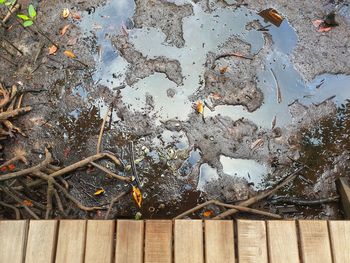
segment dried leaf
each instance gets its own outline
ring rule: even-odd
[[[64,8],[62,11],[62,17],[64,18],[68,18],[68,17],[70,14],[70,12],[68,8]]]
[[[318,32],[327,32],[331,30],[333,28],[331,27],[324,26],[324,21],[322,20],[315,20],[312,22],[315,27],[316,27]]]
[[[6,166],[2,166],[4,167],[1,167],[0,171],[1,169],[1,172],[6,172],[8,170]]]
[[[64,53],[67,57],[72,58],[76,58],[75,54],[72,52],[67,50],[65,51],[64,52]]]
[[[98,189],[94,194],[96,196],[97,196],[102,194],[106,191],[102,188]]]
[[[74,38],[70,38],[67,42],[67,45],[70,46],[72,46],[76,44],[78,39],[77,37],[72,37]]]
[[[132,194],[135,201],[139,207],[140,209],[141,207],[142,199],[142,195],[140,189],[137,187],[133,186],[133,192]]]
[[[264,144],[264,140],[261,138],[258,139],[252,143],[250,148],[252,149],[250,150],[254,150],[260,147]]]
[[[8,166],[8,170],[11,171],[15,170],[16,167],[15,164],[9,164]]]
[[[210,97],[214,99],[214,100],[218,100],[222,98],[222,97],[219,93],[215,92],[214,92],[210,94]]]
[[[276,26],[279,27],[284,19],[275,9],[271,8],[264,10],[259,13],[259,15]]]
[[[80,14],[76,12],[75,12],[71,14],[72,18],[78,20],[82,19],[81,18]]]
[[[203,216],[207,218],[212,216],[214,213],[212,210],[208,210],[204,212],[203,211]]]
[[[204,110],[204,106],[203,102],[199,101],[196,103],[196,109],[197,113],[202,114],[203,114]]]
[[[223,74],[227,72],[228,68],[228,66],[224,66],[226,67],[221,67],[219,70],[221,75],[222,74]]]
[[[49,55],[55,55],[56,51],[57,53],[58,47],[56,45],[52,45],[49,49]]]
[[[61,29],[60,34],[62,36],[66,33],[70,26],[69,24],[67,25],[66,25]]]
[[[23,205],[31,207],[33,206],[33,203],[29,200],[23,200]]]

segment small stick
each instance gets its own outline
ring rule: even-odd
[[[271,71],[273,76],[276,83],[277,100],[278,103],[281,103],[282,101],[282,99],[280,87],[276,76],[272,68],[270,68]]]
[[[124,191],[126,192],[123,192],[115,197],[111,200],[110,204],[104,219],[108,219],[110,213],[114,204],[121,198],[127,194],[128,194],[129,191]]]
[[[140,181],[137,173],[134,157],[134,146],[133,141],[130,141],[129,143],[129,147],[130,159],[132,171],[134,177],[135,177],[137,185],[140,187],[141,182]]]
[[[31,107],[27,106],[28,107],[23,107],[21,108],[8,111],[7,111],[0,113],[0,121],[6,120],[10,118],[14,117],[20,114],[26,113],[30,111],[31,111]]]
[[[16,216],[16,220],[19,220],[20,218],[20,214],[19,209],[18,209],[14,206],[7,204],[4,202],[0,201],[0,205],[4,207],[10,208],[10,209],[14,210]]]
[[[102,139],[103,134],[106,121],[107,118],[110,111],[110,106],[107,110],[103,119],[103,121],[101,125],[100,131],[98,139],[97,148],[97,154],[101,153],[100,152],[101,145]]]
[[[339,196],[335,196],[327,198],[324,198],[312,200],[305,200],[293,198],[291,198],[280,196],[281,197],[276,197],[272,200],[269,202],[273,204],[279,203],[294,204],[294,205],[307,206],[319,205],[332,202],[336,202],[339,200]]]
[[[54,189],[54,196],[57,203],[58,208],[61,213],[64,217],[68,217],[67,216],[64,210],[61,199],[56,189]]]
[[[92,162],[91,161],[91,165],[92,165],[97,168],[109,175],[116,179],[128,182],[130,182],[130,178],[118,175],[114,173],[108,169],[96,163]]]
[[[18,52],[22,55],[23,55],[23,52],[19,49],[17,47],[4,37],[2,37],[2,41],[3,40],[6,42]]]
[[[20,8],[20,4],[16,3],[18,4],[13,5],[9,10],[5,17],[3,18],[2,22],[5,24],[9,19],[12,15],[14,13]]]
[[[264,192],[258,195],[248,199],[245,201],[239,203],[238,205],[241,206],[249,206],[257,202],[270,196],[283,187],[296,178],[301,171],[306,167],[302,166],[292,173],[286,177],[278,184],[274,188]],[[238,212],[238,210],[236,209],[230,209],[213,218],[214,219],[224,218]]]
[[[52,199],[54,191],[53,183],[54,179],[52,178],[51,177],[48,181],[47,194],[47,202],[46,209],[45,220],[49,219],[50,214],[52,209]]]

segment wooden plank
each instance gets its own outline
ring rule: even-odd
[[[27,221],[23,220],[19,220],[17,221],[0,221],[0,262],[18,263],[22,263],[24,259],[24,254],[26,242],[27,232]]]
[[[29,224],[28,238],[27,241],[26,256],[25,263],[53,263],[55,254],[56,246],[56,240],[57,228],[58,222],[54,220],[32,220]]]
[[[57,245],[56,258],[56,263],[82,263],[84,260],[84,253],[86,224],[86,220],[62,220],[59,224],[59,229]]]
[[[126,220],[117,220],[117,235],[116,242],[115,263],[143,263],[143,250],[144,228],[144,221]]]
[[[234,236],[233,221],[229,220],[225,221],[213,220],[205,220],[205,259],[206,263],[214,263],[218,262],[223,263],[235,263],[234,242]]]
[[[145,229],[145,263],[172,263],[172,221],[168,220],[147,220]]]
[[[281,262],[288,263],[300,263],[299,256],[298,245],[296,225],[295,221],[268,221],[267,224],[268,244],[268,248],[270,263],[277,263]]]
[[[329,227],[331,244],[334,263],[350,262],[350,221],[329,221]]]
[[[201,220],[175,220],[174,231],[174,255],[175,263],[203,263],[204,259],[203,248],[203,226]]]
[[[337,180],[337,186],[341,199],[341,203],[345,214],[345,218],[348,219],[350,219],[350,187],[348,183],[348,179],[344,177],[342,177]]]
[[[237,219],[238,242],[238,256],[239,262],[250,263],[254,262],[259,263],[263,263],[268,262],[267,248],[266,231],[265,221],[238,220]]]
[[[86,237],[85,254],[85,263],[97,263],[95,262],[104,263],[112,263],[114,248],[113,242],[114,242],[115,225],[115,221],[111,220],[88,220],[87,225]]]
[[[328,263],[332,262],[332,258],[331,254],[329,237],[328,232],[327,221],[307,220],[299,221],[300,235],[301,248],[302,256],[304,263]]]

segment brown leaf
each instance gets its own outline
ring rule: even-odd
[[[72,58],[76,58],[76,56],[73,52],[66,50],[65,49],[64,53],[67,57]]]
[[[78,20],[82,19],[81,18],[80,14],[77,12],[75,12],[71,14],[72,18]]]
[[[222,74],[223,74],[227,72],[228,68],[228,66],[224,66],[226,67],[221,67],[219,70],[221,75]]]
[[[55,55],[56,51],[57,53],[58,47],[55,45],[51,45],[53,46],[49,47],[49,55]]]
[[[62,36],[66,33],[70,26],[69,24],[67,25],[66,25],[61,29],[60,34]]]

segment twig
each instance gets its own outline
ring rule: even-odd
[[[64,210],[61,199],[56,189],[54,189],[54,196],[57,203],[58,208],[61,213],[64,217],[68,217],[67,216]]]
[[[236,57],[244,59],[253,60],[253,57],[252,56],[248,56],[233,52],[234,53],[226,53],[216,56],[214,60],[213,64],[211,68],[214,69],[215,67],[215,63],[214,65],[215,61],[216,61],[222,58],[231,57]]]
[[[30,111],[31,111],[31,107],[27,106],[28,107],[23,107],[18,109],[10,110],[0,113],[0,121],[6,120],[10,118],[14,117],[20,114],[26,113]]]
[[[272,68],[270,68],[271,71],[275,81],[276,85],[276,86],[277,102],[280,103],[282,102],[282,98],[281,93],[280,86],[278,82],[277,78]]]
[[[4,24],[8,21],[12,14],[16,12],[20,7],[20,4],[16,4],[14,5],[9,9],[7,14],[6,15],[3,19],[2,21]]]
[[[100,152],[101,145],[102,139],[103,134],[106,121],[107,118],[110,111],[110,106],[107,110],[103,119],[103,121],[101,125],[100,131],[97,144],[97,154],[101,153]]]
[[[133,141],[130,141],[129,143],[129,147],[130,159],[132,171],[133,175],[135,178],[137,184],[140,188],[141,183],[138,176],[135,163],[134,154],[134,146]]]
[[[115,197],[111,200],[110,204],[104,219],[108,219],[110,213],[112,209],[114,204],[121,198],[130,192],[131,191],[126,191],[124,192],[123,192]]]
[[[52,209],[52,199],[54,191],[54,187],[53,184],[54,180],[53,178],[49,178],[47,184],[48,182],[47,193],[47,200],[46,211],[45,218],[46,220],[49,219],[50,214]]]
[[[293,198],[283,197],[285,196],[278,196],[280,197],[275,197],[271,200],[269,202],[273,204],[280,203],[292,204],[296,205],[305,206],[310,206],[319,205],[332,202],[336,202],[339,200],[339,196],[335,196],[327,198],[324,198],[312,200],[305,200]]]
[[[180,219],[201,209],[202,208],[211,204],[215,204],[215,205],[228,208],[235,209],[239,211],[245,212],[262,215],[271,217],[276,219],[280,219],[283,218],[279,215],[263,211],[242,206],[236,205],[226,204],[216,200],[210,200],[191,209],[175,217],[175,219]]]
[[[271,189],[260,194],[245,201],[239,203],[238,205],[247,207],[257,202],[270,196],[283,187],[293,180],[298,176],[298,173],[302,171],[305,167],[306,166],[302,166],[292,173],[286,177],[272,189]],[[236,209],[230,209],[220,214],[212,219],[219,219],[224,218],[238,212],[238,210]]]
[[[20,218],[20,214],[19,209],[18,209],[14,206],[4,203],[6,202],[0,201],[0,206],[6,207],[11,209],[14,210],[16,216],[16,220],[19,220]]]
[[[109,175],[116,179],[128,182],[130,182],[130,178],[118,175],[114,173],[108,169],[96,163],[92,162],[90,162],[91,164],[92,165],[97,168]]]

